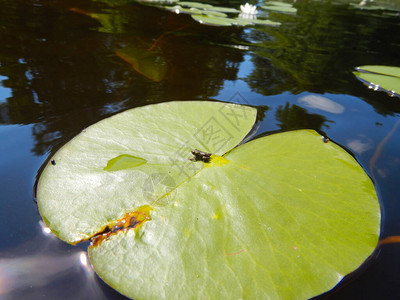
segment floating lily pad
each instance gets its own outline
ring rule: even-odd
[[[139,47],[126,47],[120,49],[115,52],[118,57],[127,62],[132,66],[134,70],[153,81],[158,82],[162,81],[165,77],[168,70],[168,66],[162,55],[162,53],[158,50],[149,50]]]
[[[196,2],[184,2],[177,2],[178,5],[172,6],[164,6],[164,8],[173,12],[178,13],[182,13],[191,14],[193,19],[202,24],[217,26],[230,26],[234,25],[243,26],[259,24],[260,25],[267,25],[276,26],[281,24],[279,23],[268,20],[244,18],[232,18],[228,17],[225,13],[239,13],[240,11],[233,8],[213,6],[209,4],[200,3]]]
[[[224,13],[219,11],[213,11],[205,10],[201,13],[209,16],[221,17],[222,18],[227,17],[227,14]]]
[[[228,16],[224,13],[216,11],[207,10],[196,8],[185,8],[178,5],[171,7],[164,7],[168,10],[172,11],[176,13],[184,13],[194,15],[207,15],[213,17],[218,17],[223,18]]]
[[[388,92],[391,96],[395,96],[399,97],[400,83],[400,67],[387,66],[371,65],[361,66],[356,68],[357,71],[352,73],[356,76],[361,80],[369,87],[377,91],[383,91]]]
[[[276,1],[269,1],[264,3],[267,5],[281,6],[292,7],[293,7],[293,4],[289,3],[282,2]]]
[[[179,2],[179,0],[137,0],[138,2],[147,3],[145,2],[154,3],[161,3],[165,4]]]
[[[281,23],[269,20],[258,19],[254,19],[249,21],[253,24],[263,25],[276,26],[282,25],[281,24]]]
[[[203,14],[201,13],[205,10],[198,9],[195,9],[185,8],[179,5],[176,5],[171,7],[167,6],[164,8],[166,9],[173,12],[178,13],[195,14]]]
[[[250,25],[254,25],[254,19],[240,18],[242,17],[235,17],[237,18],[232,18],[231,21],[233,25],[246,26]]]
[[[373,251],[377,244],[380,226],[380,210],[373,184],[354,158],[333,142],[324,142],[321,136],[313,130],[301,130],[271,135],[235,147],[253,127],[257,112],[255,108],[225,103],[194,101],[190,102],[172,102],[142,107],[126,111],[92,125],[60,149],[52,158],[57,164],[48,163],[38,183],[37,198],[40,212],[48,226],[63,240],[73,243],[96,236],[89,250],[90,260],[96,271],[106,282],[123,294],[134,299],[208,298],[223,299],[242,298],[307,299],[327,291],[336,285],[343,276],[356,269]],[[103,168],[123,154],[147,161],[142,164],[110,172]],[[194,149],[200,150],[194,160],[191,153]],[[202,157],[211,157],[209,161]]]
[[[228,16],[224,13],[236,13],[241,12],[238,10],[233,8],[225,7],[213,6],[213,5],[196,2],[179,1],[175,6],[171,7],[165,6],[166,9],[172,11],[176,12],[180,12],[192,14],[201,14],[220,17],[224,17]]]
[[[224,7],[213,6],[210,8],[207,7],[203,9],[208,10],[209,10],[221,12],[228,13],[238,13],[241,11],[239,10],[234,8]]]
[[[230,18],[226,18],[216,17],[204,15],[192,15],[192,18],[198,22],[202,24],[218,26],[230,26],[234,24],[234,19]]]
[[[278,26],[282,23],[272,21],[270,20],[253,19],[237,18],[230,18],[224,17],[226,18],[211,16],[213,15],[192,15],[192,18],[199,22],[203,24],[218,26],[229,26],[234,25],[243,26],[259,24],[260,25]]]
[[[262,9],[279,12],[286,13],[296,13],[297,11],[297,9],[293,7],[290,7],[285,5],[281,6],[275,5],[265,5],[261,7],[263,8]]]
[[[202,3],[196,2],[183,1],[179,1],[179,5],[184,6],[196,8],[200,8],[204,9],[207,8],[212,8],[213,6],[209,4]]]

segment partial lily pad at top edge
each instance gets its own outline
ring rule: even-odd
[[[209,10],[221,12],[228,13],[239,13],[240,11],[240,10],[233,8],[225,7],[213,6],[210,8],[207,7],[203,9],[208,10]]]
[[[297,9],[293,7],[286,6],[268,5],[265,5],[261,6],[261,8],[266,10],[279,12],[286,13],[296,13],[297,11]]]
[[[178,5],[171,7],[164,7],[168,10],[177,13],[182,13],[194,15],[206,15],[214,17],[218,17],[223,18],[228,16],[225,13],[221,12],[214,11],[201,9],[197,8],[185,8]]]
[[[240,11],[234,8],[224,7],[215,6],[208,4],[200,3],[196,2],[192,2],[178,1],[176,6],[174,7],[188,7],[191,9],[196,9],[203,10],[209,12],[231,13],[236,13],[240,12]],[[173,7],[166,7],[167,9],[172,10]]]
[[[238,18],[227,18],[215,17],[211,15],[192,15],[192,18],[197,21],[203,24],[209,25],[220,26],[229,26],[234,25],[243,26],[254,25],[259,24],[257,25],[277,26],[281,25],[281,23],[272,21],[270,20],[252,19]]]
[[[370,88],[376,91],[382,91],[387,92],[391,96],[400,97],[400,67],[385,66],[373,65],[363,66],[357,67],[355,72],[352,73]]]
[[[233,8],[213,6],[209,4],[205,4],[196,2],[179,2],[178,0],[177,5],[173,6],[164,6],[164,8],[177,14],[182,13],[191,14],[193,19],[202,24],[216,26],[229,26],[236,25],[241,26],[254,25],[258,24],[259,25],[278,26],[282,23],[261,19],[235,18],[230,18],[224,13],[239,13],[240,11]]]
[[[192,18],[196,21],[202,24],[218,26],[230,26],[234,24],[233,21],[235,19],[230,18],[226,18],[216,17],[209,15],[192,15]]]
[[[201,8],[203,9],[210,8],[214,7],[212,5],[203,3],[196,2],[182,1],[178,1],[179,5],[184,6],[196,8]]]
[[[307,299],[331,289],[347,274],[356,269],[373,251],[377,244],[380,227],[380,210],[375,190],[371,180],[351,155],[333,142],[326,142],[314,130],[300,130],[270,135],[237,146],[250,130],[255,121],[257,110],[251,107],[225,103],[202,101],[170,102],[131,109],[92,125],[60,149],[52,158],[57,164],[47,164],[39,180],[37,198],[40,212],[49,227],[68,242],[76,242],[83,230],[88,237],[91,232],[98,232],[89,249],[90,260],[97,274],[119,292],[134,299],[208,298],[223,299],[242,298]],[[143,159],[147,162],[134,167],[111,172],[103,170],[109,161],[124,154]]]
[[[278,26],[282,24],[279,22],[273,21],[266,19],[267,20],[261,19],[253,19],[248,21],[252,22],[250,23],[252,24],[263,25],[274,26]]]
[[[293,7],[293,4],[284,2],[274,1],[267,1],[269,2],[264,2],[264,5],[269,5],[280,6]]]
[[[203,10],[203,12],[200,12],[205,15],[219,17],[223,18],[227,17],[227,14],[224,13],[219,11]]]
[[[155,3],[170,4],[175,3],[180,1],[178,0],[137,0],[137,2],[145,4],[148,3]]]

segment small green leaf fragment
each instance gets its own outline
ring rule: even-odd
[[[118,171],[127,169],[137,167],[146,163],[147,161],[148,160],[142,158],[126,154],[122,154],[108,161],[107,166],[102,170],[109,171]]]

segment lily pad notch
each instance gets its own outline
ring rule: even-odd
[[[184,101],[150,105],[129,110],[96,123],[63,146],[53,157],[57,165],[47,164],[39,181],[37,198],[40,212],[49,227],[63,240],[73,243],[96,236],[89,250],[90,260],[96,272],[104,281],[124,295],[136,299],[183,298],[310,298],[330,290],[347,274],[358,268],[373,252],[378,242],[380,227],[380,208],[372,181],[352,156],[335,143],[324,141],[322,136],[312,130],[299,130],[270,135],[240,144],[252,128],[256,119],[257,110],[252,107],[228,103],[201,101]],[[112,162],[124,162],[113,170],[103,170]]]

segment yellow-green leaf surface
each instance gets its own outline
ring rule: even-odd
[[[284,5],[280,6],[276,5],[265,5],[261,7],[266,10],[279,12],[286,13],[293,13],[297,12],[297,9],[293,7]]]
[[[380,226],[380,209],[373,183],[352,156],[333,142],[327,142],[313,130],[302,130],[276,134],[254,140],[234,148],[250,130],[255,120],[256,110],[249,107],[213,102],[172,102],[132,109],[93,125],[62,148],[54,157],[56,165],[49,163],[39,181],[38,200],[40,211],[49,226],[67,241],[74,242],[107,226],[114,229],[97,238],[89,249],[90,260],[99,276],[122,294],[135,299],[307,299],[331,289],[347,274],[355,270],[371,255],[377,244]],[[128,154],[136,158],[143,158],[146,162],[140,165],[114,171],[102,170],[108,163],[123,154]],[[209,162],[188,159],[193,148],[213,154]],[[216,139],[208,138],[210,131],[230,133],[226,142],[215,145]],[[172,163],[169,157],[175,157],[177,162]]]
[[[237,25],[241,26],[252,25],[259,24],[257,25],[262,25],[279,26],[280,24],[279,22],[275,22],[270,20],[254,19],[235,18],[221,17],[216,16],[211,14],[206,14],[208,15],[192,15],[192,18],[199,22],[203,24],[205,24],[217,26],[226,26]]]
[[[218,102],[197,102],[172,102],[156,105],[152,105],[129,110],[99,122],[85,130],[60,149],[53,157],[54,165],[49,162],[42,174],[38,183],[37,196],[40,213],[52,231],[62,239],[70,243],[75,243],[89,238],[103,229],[106,225],[138,207],[152,203],[175,187],[189,178],[205,165],[202,161],[192,162],[188,159],[193,156],[190,151],[196,149],[221,155],[238,144],[251,129],[255,121],[256,109],[250,107]],[[121,169],[113,171],[111,167]]]
[[[209,165],[177,190],[175,197],[168,205],[155,207],[151,214],[152,220],[145,223],[139,232],[131,231],[117,234],[88,252],[97,273],[107,282],[124,294],[136,299],[178,298],[225,299],[241,298],[256,299],[306,299],[333,288],[343,276],[356,269],[372,252],[378,241],[380,219],[379,206],[372,183],[354,159],[334,143],[324,143],[319,135],[313,131],[304,130],[278,134],[250,142],[235,149],[225,156],[226,163]]]
[[[293,7],[293,4],[289,3],[282,2],[276,1],[268,1],[270,2],[265,2],[263,6],[261,6],[262,8],[266,10],[279,12],[286,13],[296,13],[297,11],[297,9]]]

